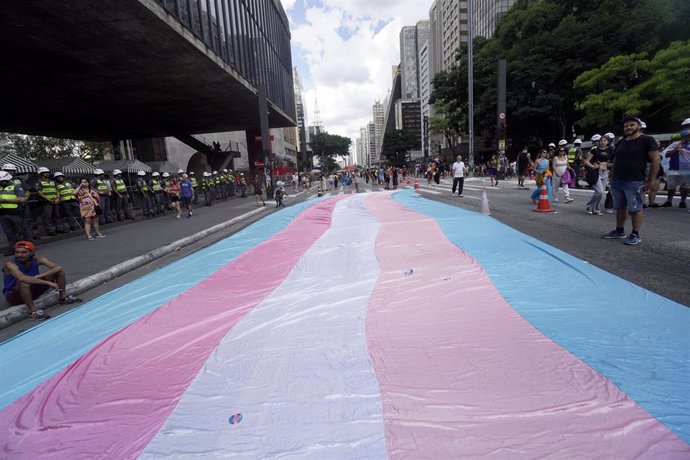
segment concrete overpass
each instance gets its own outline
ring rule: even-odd
[[[0,131],[81,139],[145,138],[240,130],[261,133],[259,86],[264,86],[267,97],[268,124],[272,127],[295,126],[295,118],[288,22],[279,0],[258,0],[250,10],[238,0],[1,0],[0,17]]]

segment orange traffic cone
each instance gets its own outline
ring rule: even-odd
[[[550,208],[550,204],[548,196],[548,190],[545,182],[541,187],[539,199],[537,208],[533,210],[536,212],[555,212]]]
[[[416,178],[414,185],[414,189],[418,189],[420,188],[418,180]]]

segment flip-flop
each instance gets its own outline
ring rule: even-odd
[[[71,295],[67,295],[64,299],[59,299],[59,303],[62,304],[72,304],[82,302],[82,299],[76,297]]]
[[[34,321],[42,321],[46,320],[50,318],[50,316],[42,312],[44,311],[41,310],[37,310],[39,311],[34,312],[30,315],[29,320]]]

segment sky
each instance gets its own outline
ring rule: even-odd
[[[358,137],[360,128],[372,120],[372,106],[378,100],[384,100],[392,84],[391,67],[400,63],[399,34],[403,26],[414,25],[420,20],[428,19],[428,12],[433,0],[281,0],[290,21],[293,66],[297,68],[304,86],[304,101],[307,107],[308,122],[313,125],[315,104],[317,99],[321,121],[327,132],[353,138]]]

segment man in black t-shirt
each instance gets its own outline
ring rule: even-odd
[[[645,188],[651,186],[652,178],[656,178],[660,165],[660,160],[658,144],[654,138],[641,133],[641,122],[637,117],[627,116],[623,120],[625,137],[616,146],[613,161],[611,191],[616,212],[616,229],[604,235],[604,239],[625,239],[624,244],[629,245],[638,245],[641,241],[639,233],[643,220],[643,195]],[[632,224],[632,233],[626,237],[624,226],[629,214],[631,216]],[[647,163],[650,163],[649,175],[647,177],[646,169]]]

